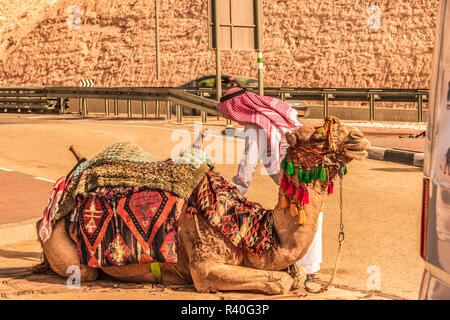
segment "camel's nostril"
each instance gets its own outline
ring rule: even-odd
[[[360,138],[358,139],[349,139],[352,140],[345,144],[345,149],[347,149],[349,151],[354,151],[356,152],[363,151],[367,150],[370,146],[370,142],[366,139],[364,138]]]

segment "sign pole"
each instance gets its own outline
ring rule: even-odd
[[[263,46],[263,41],[262,18],[262,0],[255,0],[256,20],[256,32],[257,40],[258,62],[258,94],[262,96],[264,93],[264,84],[263,77],[264,79],[263,60],[263,52],[262,54]]]
[[[220,50],[220,30],[219,7],[219,0],[214,0],[214,19],[213,17],[214,28],[216,56],[216,80],[217,102],[220,102],[220,98],[222,97],[222,90],[221,71]],[[233,127],[230,119],[226,119],[226,127]]]
[[[155,53],[156,63],[156,79],[159,80],[160,74],[160,69],[159,44],[159,25],[158,14],[159,16],[158,0],[156,0],[154,1],[155,9],[155,49],[156,55]]]
[[[216,82],[217,98],[217,102],[218,100],[219,102],[222,95],[221,66],[220,55],[221,57],[220,50],[220,30],[219,7],[219,0],[214,0],[214,33],[215,37],[216,57]]]

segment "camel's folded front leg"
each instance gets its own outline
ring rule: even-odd
[[[260,292],[268,294],[283,294],[289,292],[294,280],[286,272],[255,269],[239,266],[222,264],[205,261],[203,262],[196,262],[191,265],[191,273],[195,288],[199,291],[227,291],[231,290],[242,291],[251,291]]]

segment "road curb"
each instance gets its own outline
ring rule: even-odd
[[[32,219],[16,223],[12,223],[0,225],[0,246],[4,246],[13,244],[25,241],[33,240],[37,240],[36,227],[36,222],[40,219]]]
[[[371,159],[383,161],[388,161],[393,162],[420,167],[423,167],[424,153],[415,152],[402,150],[392,149],[372,146],[368,150],[368,158]]]

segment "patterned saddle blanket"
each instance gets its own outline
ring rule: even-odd
[[[44,213],[38,236],[44,242],[50,238],[54,223],[70,215],[77,228],[77,245],[81,263],[93,267],[159,262],[172,263],[177,262],[178,239],[176,209],[177,197],[188,199],[195,187],[212,165],[210,159],[203,151],[188,149],[175,158],[161,161],[137,145],[127,142],[112,144],[91,159],[78,164],[66,177],[61,177],[55,185]]]
[[[75,168],[66,183],[67,187],[59,203],[59,207],[53,218],[57,221],[73,211],[76,205],[77,196],[82,196],[98,188],[107,186],[116,187],[120,186],[141,187],[164,190],[183,198],[188,199],[193,190],[208,170],[213,166],[201,150],[187,150],[177,158],[173,159],[159,160],[139,146],[129,143],[116,143],[108,147],[95,157],[80,164]]]
[[[195,189],[188,201],[188,214],[198,214],[206,218],[210,224],[222,233],[226,239],[230,241],[236,246],[258,257],[266,250],[270,249],[275,245],[276,233],[273,227],[273,211],[264,209],[260,204],[249,201],[241,194],[235,185],[219,174],[213,171],[208,171]]]
[[[101,187],[83,197],[78,197],[77,201],[76,220],[78,221],[77,244],[80,263],[92,267],[116,266],[132,264],[143,264],[155,262],[168,263],[176,263],[179,244],[177,219],[176,214],[177,198],[174,194],[156,189],[125,187]]]

